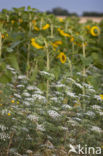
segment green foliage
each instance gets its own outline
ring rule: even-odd
[[[103,22],[97,24],[89,21],[83,24],[79,23],[79,18],[73,17],[68,17],[64,19],[59,19],[53,15],[48,15],[45,13],[41,13],[37,10],[28,6],[28,8],[23,7],[19,8],[14,8],[10,11],[3,9],[0,13],[0,155],[8,155],[12,156],[21,155],[30,156],[28,155],[53,156],[53,155],[60,156],[69,156],[69,144],[76,145],[80,144],[84,146],[85,145],[96,147],[97,146],[102,146],[103,130],[103,124],[102,126],[103,118],[103,77],[102,79],[103,71]],[[94,26],[98,26],[101,31],[98,36],[94,36],[90,29]]]

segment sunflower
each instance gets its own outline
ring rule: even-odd
[[[100,34],[100,30],[98,26],[93,26],[90,30],[91,35],[94,36],[99,36]]]
[[[86,25],[85,28],[89,30],[90,30],[90,25]]]
[[[100,95],[101,100],[103,100],[103,94]]]
[[[70,35],[69,34],[64,32],[64,31],[59,28],[57,29],[61,35],[66,37],[70,37]]]
[[[32,24],[35,25],[36,24],[36,20],[32,20]]]
[[[11,20],[11,23],[14,24],[16,22],[13,20]]]
[[[3,33],[2,35],[2,39],[6,38],[5,37]]]
[[[36,26],[34,26],[34,30],[39,31],[40,29]]]
[[[74,42],[74,37],[71,37],[70,40],[70,42]]]
[[[63,63],[63,65],[66,61],[66,56],[62,51],[58,56],[59,60],[60,58],[61,63]]]
[[[59,18],[59,22],[63,22],[63,18],[59,17],[58,20]]]
[[[31,40],[31,44],[34,48],[38,49],[42,49],[44,47],[35,42],[35,38],[32,38]]]
[[[59,41],[56,41],[52,43],[53,47],[57,48],[59,46],[57,45],[62,45],[62,41],[61,40],[57,40]]]
[[[20,24],[21,23],[24,21],[21,19],[18,20]]]
[[[43,26],[42,29],[45,30],[49,28],[50,26],[51,25],[47,24]]]

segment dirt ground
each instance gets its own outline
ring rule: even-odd
[[[89,20],[93,20],[91,21],[96,22],[99,23],[102,19],[103,21],[103,17],[79,17],[80,19],[80,23],[84,23]],[[64,20],[65,16],[58,16],[59,18],[63,18]]]

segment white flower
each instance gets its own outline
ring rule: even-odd
[[[17,88],[23,88],[25,86],[23,85],[17,85]]]
[[[29,106],[30,104],[30,102],[26,101],[24,101],[23,104],[26,104],[24,105]]]
[[[25,98],[26,102],[27,101],[33,102],[35,100],[32,98]]]
[[[29,154],[30,154],[34,153],[30,150],[25,151]]]
[[[38,117],[35,115],[29,115],[26,117],[32,121],[38,121]]]
[[[62,130],[67,131],[69,129],[66,127],[61,126]]]
[[[66,91],[66,94],[71,97],[75,97],[74,98],[78,96],[74,95],[76,94],[69,91]]]
[[[8,112],[9,114],[8,109],[3,109],[1,113],[2,113],[2,115],[8,114]]]
[[[55,87],[59,88],[64,87],[66,86],[63,84],[57,83],[59,84],[55,85]]]
[[[93,89],[89,89],[90,92],[94,93],[97,92]]]
[[[49,75],[51,74],[45,71],[40,71],[40,74],[43,75]]]
[[[87,115],[93,117],[95,116],[95,113],[91,111],[89,111],[85,113]]]
[[[48,112],[49,116],[55,119],[56,118],[60,117],[60,114],[53,110],[49,110]]]
[[[40,74],[43,75],[48,75],[50,77],[54,78],[55,77],[54,74],[50,73],[46,71],[40,71]]]
[[[76,82],[75,81],[75,85],[80,88],[82,89],[84,87],[82,85]]]
[[[94,95],[94,98],[98,100],[98,101],[102,101],[100,96],[98,95]]]
[[[68,78],[66,79],[75,83],[75,80],[71,78]]]
[[[92,108],[96,110],[100,110],[99,111],[102,109],[101,106],[97,105],[93,105]]]
[[[62,107],[66,109],[71,109],[72,107],[70,105],[66,104],[65,103]]]
[[[40,90],[38,90],[33,93],[35,94],[42,94],[44,93]]]
[[[8,128],[1,124],[0,125],[0,129],[3,131],[7,130]]]
[[[58,98],[57,97],[54,97],[50,98],[50,100],[56,102],[57,103],[58,102]]]
[[[19,74],[18,79],[25,79],[28,78],[24,75],[20,75]]]
[[[91,131],[95,131],[99,133],[103,132],[101,128],[96,126],[92,126]]]
[[[81,119],[80,118],[75,117],[72,119],[78,120],[76,121],[81,121]]]
[[[36,88],[34,86],[30,86],[30,85],[26,88],[29,90],[34,90]]]
[[[43,125],[37,124],[37,130],[41,131],[45,131],[45,129]]]
[[[7,65],[6,68],[12,71],[14,71],[16,70],[9,65]]]
[[[20,95],[15,93],[14,96],[18,97],[16,98],[21,98],[21,96]]]
[[[84,87],[79,83],[77,83],[74,79],[70,78],[68,78],[66,79],[73,82],[70,82],[76,85],[76,86],[82,89]]]
[[[46,102],[46,98],[45,97],[38,94],[34,94],[33,96],[32,94],[32,98],[35,100],[39,99],[37,100],[43,100],[43,102]]]
[[[89,89],[93,89],[93,86],[90,85],[84,82],[83,81],[82,85]]]
[[[10,138],[10,137],[7,133],[3,132],[1,133],[0,134],[0,139],[5,141],[5,140]]]
[[[78,122],[70,118],[67,118],[70,120],[68,122],[72,124],[72,126],[74,126],[78,125]]]
[[[30,97],[30,94],[27,92],[25,92],[24,91],[23,96]]]
[[[100,116],[103,116],[103,112],[99,111],[101,112],[99,112]]]
[[[58,91],[53,92],[57,95],[62,95],[62,93]]]

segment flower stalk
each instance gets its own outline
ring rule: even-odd
[[[50,67],[50,61],[49,54],[48,45],[46,41],[45,42],[46,54],[47,58],[47,62],[46,67],[47,65],[47,70],[49,73]],[[47,80],[47,84],[46,95],[47,100],[48,100],[49,90],[49,80]]]
[[[2,51],[2,35],[0,31],[0,57],[1,59]]]
[[[27,74],[26,72],[27,77],[29,77],[29,73],[30,63],[30,43],[28,43],[28,47],[27,58]],[[29,17],[29,32],[31,32],[32,27],[32,23],[31,18],[32,20],[31,14],[30,12]]]
[[[85,106],[86,108],[85,103],[85,93],[86,95],[85,90],[85,86],[83,84],[83,107],[85,111]],[[83,51],[83,57],[86,58],[86,52],[85,47],[85,43],[83,41],[82,45]],[[83,82],[85,82],[85,80],[86,70],[85,65],[83,65]]]

